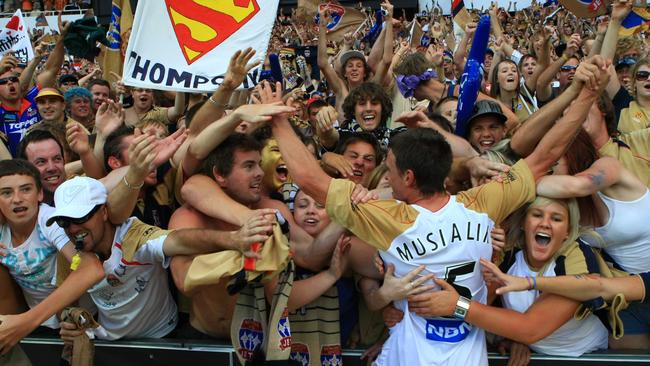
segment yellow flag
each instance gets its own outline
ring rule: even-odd
[[[102,47],[103,56],[102,61],[103,78],[107,80],[115,80],[111,75],[111,71],[121,76],[123,65],[124,57],[133,22],[133,14],[129,0],[113,0],[111,21],[107,35],[107,39],[111,45]]]

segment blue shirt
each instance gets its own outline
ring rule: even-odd
[[[7,110],[4,106],[0,105],[0,132],[4,133],[8,140],[8,148],[12,156],[16,157],[19,144],[29,127],[41,121],[41,118],[38,112],[35,98],[39,91],[39,87],[35,86],[28,91],[22,101],[18,111],[13,111]]]

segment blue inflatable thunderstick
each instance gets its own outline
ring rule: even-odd
[[[484,14],[479,21],[465,67],[460,79],[460,89],[457,110],[457,120],[455,134],[459,136],[466,136],[467,122],[470,117],[481,86],[482,78],[481,67],[484,61],[485,55],[487,48],[490,31],[490,17]]]

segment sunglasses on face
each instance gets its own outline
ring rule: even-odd
[[[86,223],[99,209],[103,205],[97,205],[86,215],[80,218],[61,217],[56,219],[55,221],[59,227],[64,228],[68,228],[71,224],[80,225]]]
[[[11,77],[1,78],[0,79],[0,85],[4,85],[10,82],[14,83],[18,83],[19,82],[19,78],[16,76],[9,76]]]
[[[637,81],[645,81],[649,79],[650,75],[650,71],[637,71],[635,77]]]
[[[567,65],[565,65],[561,67],[561,71],[566,72],[573,71],[577,69],[577,66]]]

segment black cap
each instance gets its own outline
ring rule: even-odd
[[[470,130],[473,122],[478,118],[484,116],[492,116],[504,125],[508,118],[504,115],[500,106],[497,102],[490,100],[481,100],[476,103],[473,109],[473,113],[468,121],[467,126],[467,133],[468,135]]]
[[[65,75],[61,75],[59,79],[59,85],[69,82],[71,82],[78,83],[78,79],[75,75],[71,74],[63,74]]]

